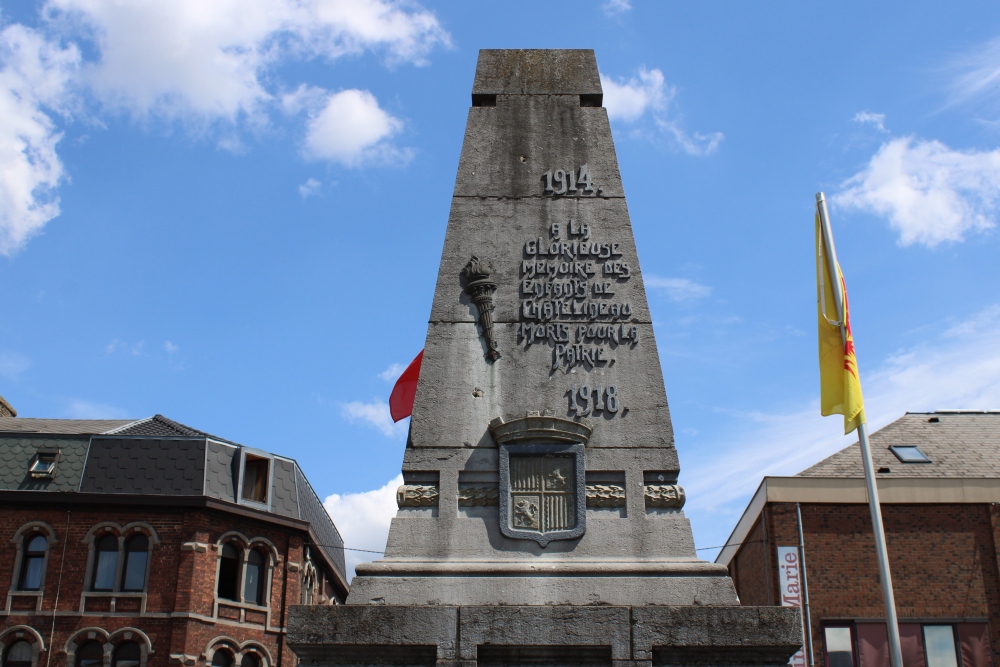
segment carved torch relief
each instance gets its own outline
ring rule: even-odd
[[[466,281],[465,291],[476,305],[479,316],[479,323],[486,342],[487,350],[486,357],[491,361],[495,361],[501,357],[498,343],[495,336],[492,313],[494,309],[493,295],[497,288],[496,282],[490,279],[492,268],[488,263],[481,260],[476,256],[472,256],[462,273]]]

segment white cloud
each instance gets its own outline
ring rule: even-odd
[[[397,488],[404,482],[401,474],[381,488],[366,492],[340,495],[334,494],[326,498],[324,505],[344,539],[346,547],[376,551],[384,551],[391,521],[396,513],[397,507],[395,495]],[[379,554],[345,550],[345,558],[349,578],[353,578],[356,565],[379,558]]]
[[[16,379],[19,374],[27,370],[31,364],[29,359],[23,355],[11,352],[0,352],[0,376],[10,380]]]
[[[105,347],[105,353],[110,355],[119,352],[125,353],[134,356],[140,356],[143,352],[145,341],[143,340],[136,343],[130,343],[115,339]],[[167,352],[172,351],[168,349]]]
[[[611,77],[601,74],[601,83],[603,91],[603,103],[610,119],[634,122],[644,115],[649,109],[660,110],[665,109],[669,98],[674,97],[675,87],[665,87],[664,76],[659,69],[648,70],[640,67],[637,75],[626,81],[617,82]]]
[[[1000,37],[997,37],[957,57],[950,63],[948,68],[953,75],[953,79],[949,87],[949,101],[951,105],[971,103],[978,101],[984,102],[992,113],[1000,112]]]
[[[408,424],[404,421],[394,423],[387,403],[378,399],[374,399],[369,403],[355,401],[340,405],[342,416],[353,423],[360,422],[375,428],[387,437],[396,438],[405,436]]]
[[[154,119],[180,123],[196,134],[212,133],[220,149],[241,154],[248,150],[240,134],[267,126],[287,84],[275,72],[288,61],[334,60],[369,51],[379,54],[388,66],[404,63],[425,64],[431,49],[450,46],[451,39],[432,12],[409,0],[137,0],[128,3],[100,0],[45,0],[38,31],[15,22],[0,31],[0,254],[11,255],[61,212],[56,190],[67,176],[56,149],[62,135],[53,118],[75,110],[99,127],[104,111],[123,112],[142,122]],[[406,160],[410,152],[393,147],[386,139],[400,130],[401,122],[380,109],[369,92],[353,91],[364,96],[361,119],[334,105],[333,120],[351,120],[344,133],[322,122],[323,114],[313,119],[305,145],[315,157],[353,166]]]
[[[369,91],[348,89],[329,94],[320,109],[310,113],[303,152],[304,156],[310,159],[326,160],[352,167],[374,163],[386,164],[393,162],[404,164],[410,159],[410,151],[396,147],[387,140],[402,130],[403,122],[381,109],[377,100]]]
[[[844,190],[832,198],[833,203],[849,208],[854,208],[887,217],[891,227],[899,233],[899,243],[904,246],[919,243],[932,248],[946,241],[955,242],[962,241],[968,232],[987,230],[995,226],[994,211],[1000,195],[1000,150],[986,151],[955,151],[941,142],[902,137],[884,143],[863,170],[843,183]]]
[[[993,306],[925,341],[895,354],[867,371],[861,358],[861,372],[870,431],[875,430],[897,419],[905,412],[930,411],[941,408],[1000,409],[1000,306]],[[689,509],[728,512],[732,505],[744,503],[765,475],[793,475],[855,441],[857,436],[841,436],[843,420],[840,416],[821,418],[817,399],[795,411],[781,414],[750,413],[734,415],[744,423],[737,436],[712,449],[712,456],[685,467],[682,480],[689,496]],[[698,446],[707,449],[708,442]]]
[[[18,24],[12,24],[0,32],[0,177],[0,254],[9,255],[19,249],[50,220],[59,214],[59,200],[54,191],[64,178],[64,168],[56,152],[56,146],[62,136],[51,117],[51,112],[65,112],[67,107],[65,99],[69,77],[79,63],[79,52],[73,45],[63,48],[47,41],[37,32]]]
[[[306,182],[298,186],[299,195],[304,199],[319,194],[321,189],[321,183],[317,180],[313,178],[309,178]]]
[[[652,116],[655,127],[685,153],[699,156],[710,155],[716,151],[725,136],[720,132],[707,133],[689,132],[683,129],[674,110],[675,87],[666,85],[662,72],[658,69],[640,68],[636,76],[618,81],[601,73],[601,82],[604,95],[604,104],[610,119],[634,124],[648,113]]]
[[[884,126],[885,114],[879,113],[874,113],[866,110],[856,113],[852,120],[857,123],[870,125],[882,132],[888,132]]]
[[[406,367],[405,365],[397,363],[391,363],[386,369],[386,370],[379,374],[379,377],[387,382],[394,382],[402,373]]]
[[[606,15],[613,16],[630,11],[632,6],[629,0],[608,0],[602,4],[602,9]]]
[[[66,411],[67,417],[73,419],[127,419],[125,412],[121,409],[110,405],[75,399],[70,401]]]
[[[164,350],[169,354],[173,354],[179,351],[179,346],[175,344],[168,340],[164,341]]]
[[[190,116],[207,120],[222,119],[233,121],[240,115],[257,116],[272,96],[268,89],[267,75],[271,67],[286,58],[309,59],[318,57],[330,60],[370,50],[382,53],[390,63],[407,62],[422,64],[433,47],[450,44],[450,39],[433,14],[416,5],[388,0],[192,0],[117,2],[100,0],[49,0],[46,13],[73,29],[72,34],[90,34],[101,56],[87,66],[87,80],[105,102],[139,115]]]
[[[676,302],[693,301],[710,296],[712,292],[712,287],[684,278],[667,278],[649,274],[643,278],[646,289],[654,289],[662,292],[672,301]]]

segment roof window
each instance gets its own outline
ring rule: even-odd
[[[29,473],[33,478],[40,479],[52,479],[56,461],[57,454],[53,452],[39,452],[29,469]]]
[[[903,463],[932,463],[931,459],[916,446],[904,446],[894,445],[889,447],[893,454]]]

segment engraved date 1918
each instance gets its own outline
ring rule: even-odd
[[[566,393],[569,398],[569,412],[578,416],[586,416],[590,414],[605,411],[610,414],[618,413],[620,403],[620,399],[616,385],[600,386],[592,388],[588,385],[570,387]]]
[[[587,163],[576,169],[565,170],[561,169],[547,171],[543,174],[544,186],[543,193],[549,195],[560,195],[580,193],[590,195],[595,193]]]

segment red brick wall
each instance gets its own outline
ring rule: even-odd
[[[741,604],[751,606],[764,606],[772,604],[773,600],[769,590],[769,583],[766,576],[761,576],[768,570],[768,548],[764,539],[765,534],[762,515],[744,540],[732,563],[730,568]]]
[[[287,572],[286,563],[303,564],[303,534],[252,519],[212,510],[107,507],[74,509],[68,517],[66,509],[26,508],[0,512],[0,585],[4,601],[12,581],[16,547],[10,539],[26,522],[43,521],[53,529],[58,541],[50,547],[41,614],[22,610],[0,615],[0,633],[16,624],[34,627],[53,651],[51,667],[61,667],[66,664],[65,644],[81,628],[98,627],[110,632],[125,627],[139,628],[149,636],[154,653],[148,657],[147,667],[163,667],[180,664],[169,659],[170,653],[201,657],[211,639],[225,635],[239,642],[256,641],[270,653],[272,666],[278,663],[280,653],[283,667],[297,663],[294,654],[280,646],[278,629],[283,623],[285,603],[298,604],[301,571]],[[87,533],[96,523],[111,521],[123,526],[139,520],[153,527],[160,542],[152,552],[145,614],[86,613],[81,607],[89,547],[83,542]],[[214,545],[225,532],[237,530],[249,539],[264,537],[276,547],[280,561],[273,565],[270,590],[271,630],[252,622],[254,614],[248,614],[245,623],[229,623],[212,618],[216,587],[217,555],[214,549],[203,552],[182,549],[182,544],[193,542]],[[52,627],[52,611],[62,563],[62,577],[58,608],[63,615],[57,617],[53,642],[48,642]],[[188,613],[210,617],[206,619],[188,618]],[[44,651],[39,658],[39,666],[47,664]],[[62,556],[64,542],[67,548],[64,562]]]
[[[990,620],[995,665],[1000,665],[1000,575],[995,544],[1000,532],[1000,511],[984,504],[940,504],[906,505],[891,504],[882,506],[894,592],[900,620],[986,618]],[[824,619],[885,618],[868,505],[802,504],[802,511],[813,636],[818,664],[822,657],[822,623]],[[763,515],[768,527],[767,546],[770,559],[765,563],[752,543],[741,548],[734,560],[742,604],[761,604],[760,586],[766,586],[776,595],[779,578],[774,556],[777,547],[798,545],[796,514],[794,503],[768,503]],[[751,548],[744,557],[743,548]]]

